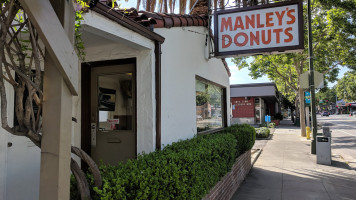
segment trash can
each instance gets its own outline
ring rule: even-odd
[[[319,136],[317,136],[316,139],[316,148],[317,160],[317,164],[330,165],[331,165],[331,137]]]

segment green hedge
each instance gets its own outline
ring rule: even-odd
[[[219,133],[198,136],[191,139],[177,142],[167,146],[163,150],[141,155],[136,159],[130,160],[125,163],[120,163],[116,166],[100,166],[103,180],[103,186],[101,189],[95,188],[91,191],[93,199],[202,199],[210,190],[231,168],[235,161],[236,157],[253,146],[255,137],[255,131],[253,127],[246,125],[232,126]],[[71,199],[79,199],[76,189],[75,180],[72,178],[71,191]],[[92,177],[88,175],[90,179],[90,184],[93,185]]]
[[[249,125],[245,124],[239,125],[241,124],[235,124],[225,129],[225,132],[228,133],[232,133],[235,137],[237,140],[238,155],[239,154],[241,154],[248,150],[252,148],[255,142],[256,137],[256,133],[255,128]]]

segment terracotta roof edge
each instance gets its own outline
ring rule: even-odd
[[[231,73],[229,69],[228,65],[225,59],[226,58],[223,58],[221,59],[226,70],[228,75],[230,76],[228,77],[231,77]]]
[[[157,24],[153,27],[158,28],[170,28],[174,27],[193,26],[201,26],[206,27],[208,23],[207,21],[208,19],[206,16],[202,15],[193,14],[193,15],[182,14],[168,13],[159,13],[144,11],[140,10],[142,11],[138,11],[138,13],[142,13],[147,15],[149,17],[154,18],[157,22]],[[174,23],[177,22],[179,21],[182,23]]]
[[[158,42],[163,43],[165,39],[164,37],[152,31],[148,28],[144,26],[132,19],[119,12],[118,12],[110,7],[100,2],[98,2],[95,7],[92,8],[92,10],[99,14],[104,16],[133,31],[147,38]]]

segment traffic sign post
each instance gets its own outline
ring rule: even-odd
[[[267,127],[269,127],[269,123],[271,122],[271,116],[267,115],[265,116],[265,120],[267,123]]]
[[[313,60],[313,56],[312,39],[311,20],[311,9],[310,0],[308,0],[308,36],[309,40],[308,40],[309,60],[309,81],[311,96],[311,107],[312,123],[312,127],[313,139],[311,145],[311,154],[316,154],[316,145],[317,125],[316,114],[315,95],[314,75]]]

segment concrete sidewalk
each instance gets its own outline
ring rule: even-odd
[[[310,154],[310,142],[300,136],[300,129],[291,125],[291,121],[287,120],[283,120],[281,125],[277,128],[272,139],[268,141],[250,173],[231,199],[236,200],[249,200],[268,199],[277,200],[281,199],[286,200],[301,200],[318,199],[322,200],[335,199],[356,200],[356,171],[353,170],[339,158],[333,157],[332,166],[320,165],[316,164],[316,156]]]

